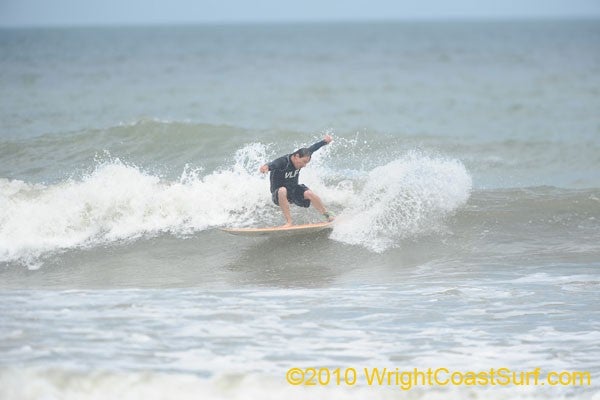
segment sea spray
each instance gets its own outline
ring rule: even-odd
[[[339,222],[330,238],[346,243],[363,246],[375,252],[381,252],[398,244],[400,239],[424,235],[440,229],[445,218],[466,203],[470,195],[472,180],[463,164],[457,160],[429,156],[417,151],[413,151],[400,158],[370,171],[366,182],[361,191],[357,193],[339,217]]]

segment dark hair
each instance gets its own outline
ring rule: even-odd
[[[297,155],[301,158],[307,156],[311,157],[312,153],[308,148],[301,148],[292,153],[292,156]]]

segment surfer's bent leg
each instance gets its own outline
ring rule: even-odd
[[[318,196],[313,192],[310,190],[306,190],[304,193],[304,198],[311,201],[311,202],[314,206],[320,213],[324,215],[328,213],[327,212],[319,196]],[[328,220],[332,220],[334,218],[330,218],[328,215],[327,218]]]
[[[287,197],[287,187],[281,187],[276,190],[277,192],[278,204],[282,210],[283,213],[287,223],[283,226],[292,226],[292,221],[289,204]]]

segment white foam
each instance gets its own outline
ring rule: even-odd
[[[81,371],[58,368],[0,368],[0,397],[8,399],[148,399],[177,399],[244,400],[257,399],[272,400],[285,398],[292,400],[309,398],[348,399],[415,399],[430,400],[453,399],[498,399],[539,400],[551,397],[558,400],[572,398],[573,394],[563,388],[521,387],[474,387],[460,386],[436,387],[424,386],[414,387],[407,391],[401,390],[399,386],[368,386],[365,382],[360,382],[354,386],[335,385],[321,386],[293,386],[285,382],[284,371],[278,376],[238,373],[219,374],[210,378],[202,378],[193,374],[171,373],[162,373],[150,371],[128,372],[106,371]],[[579,399],[599,399],[599,391],[580,391],[576,392]]]
[[[100,163],[93,172],[78,180],[69,180],[53,185],[30,184],[15,180],[0,179],[0,261],[21,261],[35,266],[39,256],[49,252],[133,238],[165,232],[183,234],[225,224],[250,223],[261,216],[268,200],[268,179],[257,171],[259,163],[266,158],[264,145],[250,144],[237,152],[233,166],[228,169],[219,170],[205,176],[200,176],[200,171],[186,168],[178,181],[167,181],[143,171],[139,168],[114,159]]]
[[[468,200],[472,186],[472,179],[460,161],[425,155],[419,152],[413,151],[398,159],[372,170],[369,174],[365,186],[351,200],[347,208],[339,217],[339,221],[331,237],[342,242],[361,245],[377,252],[383,251],[397,244],[399,239],[428,234],[441,228],[443,220],[454,212]]]

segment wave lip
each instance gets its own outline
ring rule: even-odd
[[[465,204],[469,198],[472,187],[472,179],[463,164],[457,160],[430,157],[413,150],[403,157],[372,170],[369,174],[365,186],[353,199],[348,208],[343,211],[331,238],[348,244],[361,245],[375,252],[381,252],[398,244],[399,240],[408,237],[416,237],[440,230],[443,226],[443,220]]]

